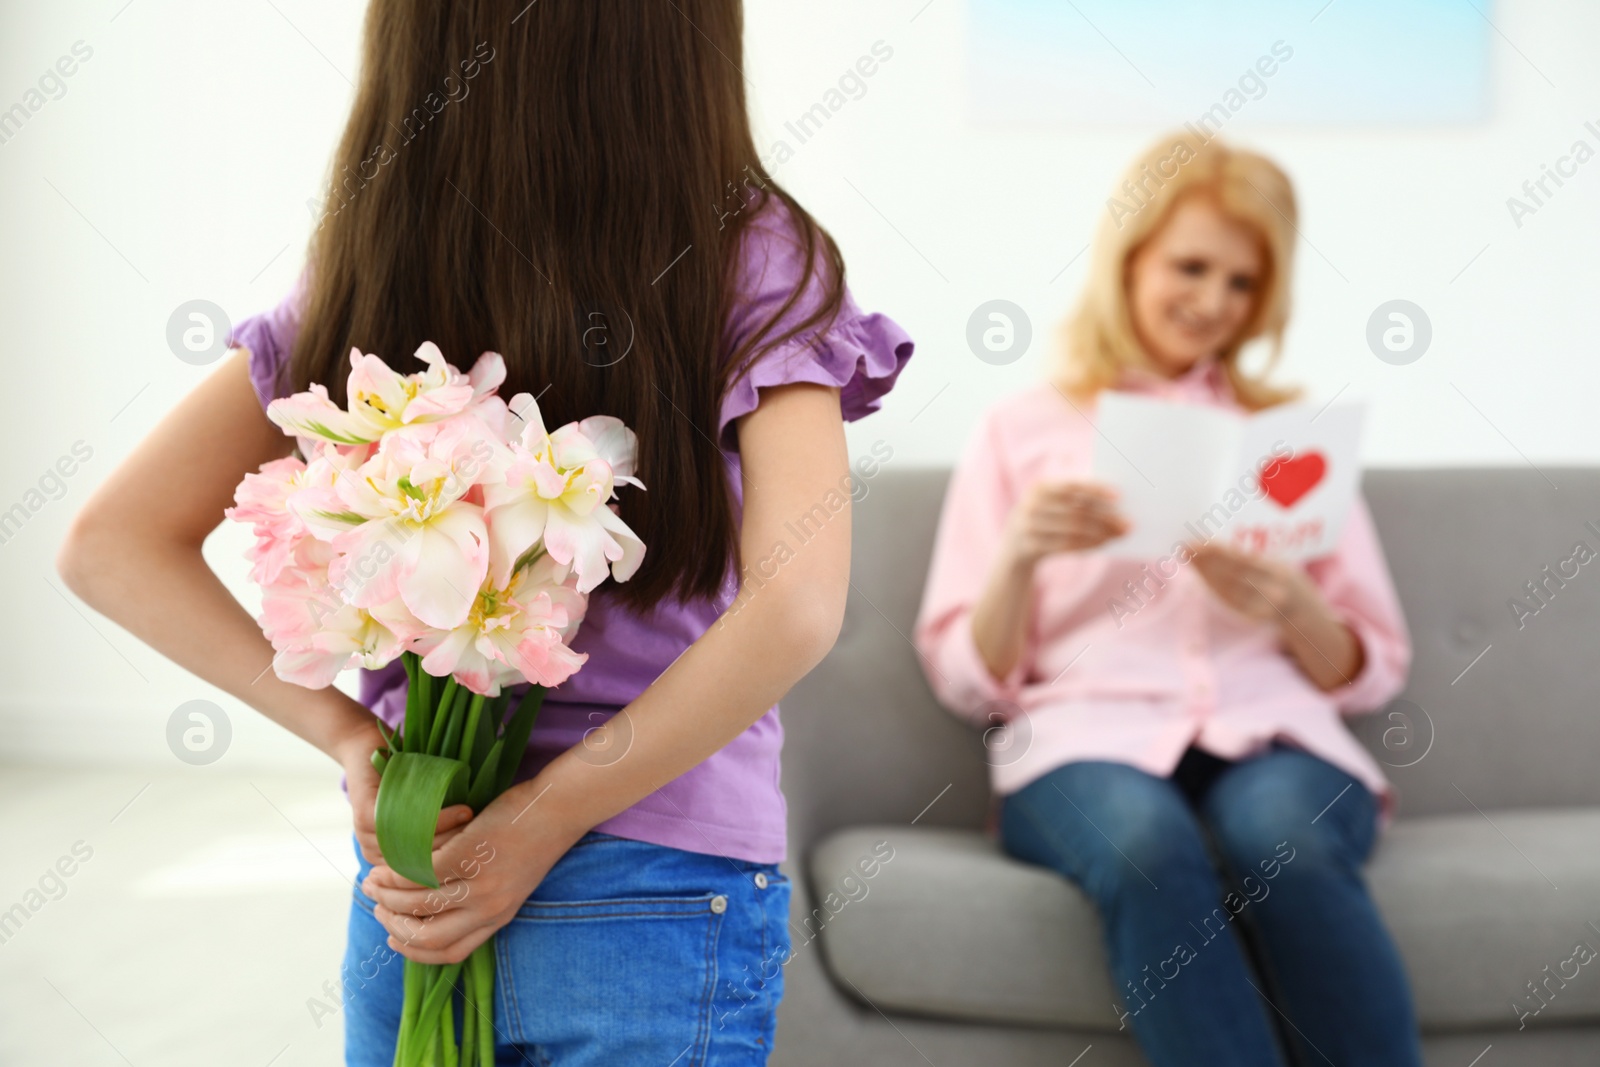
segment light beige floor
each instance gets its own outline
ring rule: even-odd
[[[0,928],[0,1065],[7,1067],[330,1067],[342,1063],[342,1019],[324,984],[336,992],[355,861],[350,840],[348,808],[334,773],[309,778],[193,767],[180,773],[0,766],[0,915],[21,904],[27,920]],[[91,855],[56,886],[46,874],[77,848]]]

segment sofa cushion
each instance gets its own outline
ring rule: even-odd
[[[969,831],[902,825],[867,825],[834,832],[811,849],[806,869],[817,910],[805,922],[819,932],[825,959],[840,988],[882,1010],[993,1022],[1018,1022],[1107,1031],[1118,1030],[1118,1011],[1093,905],[1076,887],[1051,871],[1010,859],[985,835]],[[1428,1030],[1489,1029],[1600,1019],[1600,809],[1543,809],[1423,817],[1397,821],[1381,839],[1366,872],[1370,887],[1406,962],[1423,1028]]]

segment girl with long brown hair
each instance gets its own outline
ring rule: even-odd
[[[893,321],[855,306],[835,242],[761,166],[747,116],[740,0],[374,0],[366,15],[362,75],[300,279],[279,307],[236,325],[228,360],[158,426],[77,516],[58,565],[77,594],[162,652],[328,753],[346,772],[360,863],[342,983],[349,1064],[389,1064],[401,1008],[401,956],[428,963],[455,962],[498,932],[499,991],[493,1019],[501,1062],[628,1065],[764,1063],[772,1045],[789,935],[778,699],[826,653],[838,634],[849,576],[849,505],[837,491],[850,475],[841,423],[875,410],[913,350]],[[362,673],[359,702],[334,689],[302,690],[273,675],[268,641],[200,556],[242,476],[294,446],[262,413],[266,402],[320,383],[341,404],[352,346],[398,367],[427,339],[461,367],[488,349],[505,357],[505,394],[534,393],[548,426],[604,413],[637,431],[642,491],[625,495],[619,513],[648,549],[631,581],[596,591],[573,647],[588,663],[547,699],[515,787],[478,814],[447,808],[437,830],[435,869],[478,872],[435,897],[386,868],[373,833],[375,714],[397,726],[406,696],[401,664]],[[751,583],[748,564],[786,542],[785,521],[825,500],[836,515],[769,573],[724,627],[712,625]],[[158,471],[186,470],[182,492],[148,495]]]

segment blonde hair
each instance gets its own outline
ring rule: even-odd
[[[1132,163],[1112,196],[1094,237],[1089,279],[1075,309],[1062,324],[1058,385],[1086,400],[1115,383],[1123,367],[1157,370],[1135,335],[1126,292],[1126,268],[1133,254],[1166,223],[1175,205],[1186,196],[1207,196],[1225,216],[1255,231],[1266,262],[1254,310],[1238,334],[1217,357],[1239,404],[1253,411],[1297,398],[1300,390],[1271,385],[1264,380],[1279,360],[1287,321],[1297,210],[1291,181],[1277,165],[1260,154],[1227,147],[1214,137],[1204,141],[1185,129],[1162,136]],[[1255,375],[1244,372],[1238,363],[1242,347],[1260,336],[1271,340],[1271,352],[1265,368]]]

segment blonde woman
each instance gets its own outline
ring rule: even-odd
[[[1060,872],[1096,902],[1120,1002],[1109,1006],[1155,1065],[1421,1064],[1413,1007],[1402,965],[1360,873],[1395,799],[1379,767],[1343,726],[1341,714],[1375,709],[1400,691],[1410,662],[1410,640],[1368,512],[1358,500],[1334,553],[1300,567],[1207,544],[1187,545],[1161,573],[1088,551],[1128,529],[1112,490],[1090,480],[1096,395],[1109,388],[1240,410],[1260,410],[1293,397],[1240,363],[1246,342],[1268,340],[1275,363],[1287,319],[1297,204],[1288,177],[1267,158],[1181,133],[1160,138],[1127,172],[1098,230],[1088,287],[1064,329],[1064,359],[1052,380],[1002,401],[986,413],[952,476],[915,637],[930,683],[945,706],[994,732],[995,830],[1010,856]],[[1141,607],[1126,611],[1130,581]]]

